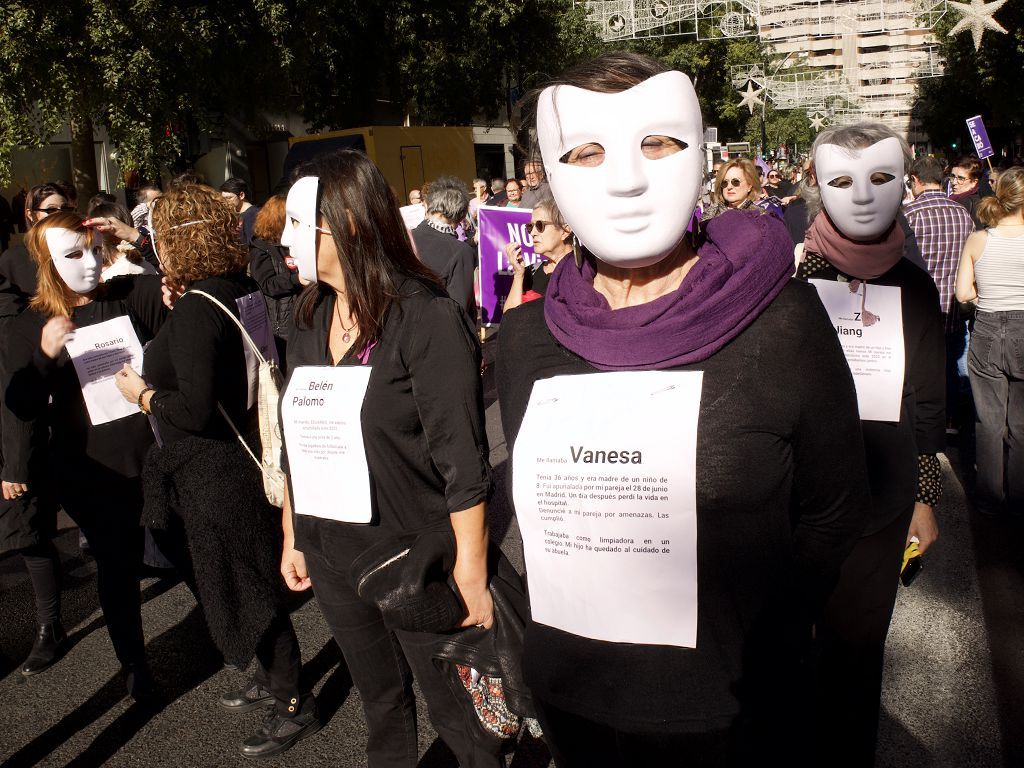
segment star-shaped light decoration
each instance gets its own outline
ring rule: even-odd
[[[821,130],[824,126],[824,118],[820,114],[816,114],[810,121],[810,125],[816,132]]]
[[[742,99],[738,106],[741,108],[746,105],[752,115],[756,106],[763,104],[762,100],[758,96],[764,89],[758,89],[752,81],[748,81],[746,89],[741,89],[740,93],[744,94]]]
[[[976,51],[980,50],[983,34],[986,29],[1006,34],[1006,29],[991,16],[1005,4],[1006,0],[996,0],[990,3],[986,3],[982,0],[970,0],[970,2],[957,2],[952,0],[947,3],[960,12],[962,18],[950,31],[948,35],[953,36],[970,29]]]

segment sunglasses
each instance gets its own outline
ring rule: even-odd
[[[35,212],[41,212],[50,215],[60,212],[68,212],[76,210],[74,206],[68,205],[63,206],[52,206],[44,208],[32,208],[31,210]]]
[[[552,225],[552,227],[554,223],[550,221],[540,220],[528,222],[527,229],[530,232],[535,231],[542,234],[547,226]]]
[[[741,186],[744,182],[744,180],[734,178],[732,179],[723,180],[723,188],[727,186],[737,187]]]
[[[770,179],[777,179],[779,178],[778,174],[769,174],[767,178]]]

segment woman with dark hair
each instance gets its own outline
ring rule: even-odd
[[[912,156],[904,139],[882,123],[831,126],[820,132],[812,148],[813,184],[804,190],[810,219],[797,276],[813,282],[833,318],[836,333],[870,344],[869,351],[892,349],[894,357],[864,365],[864,347],[848,346],[848,355],[857,383],[872,509],[864,530],[843,567],[817,627],[819,686],[817,717],[818,759],[824,763],[842,754],[841,765],[868,766],[874,763],[886,637],[893,610],[904,551],[913,539],[923,554],[939,536],[934,509],[941,496],[941,468],[937,456],[945,445],[945,345],[938,292],[930,274],[904,257],[904,233],[897,216],[902,201],[904,172]],[[895,374],[884,380],[870,373],[887,368]]]
[[[291,479],[283,517],[285,541],[281,569],[291,590],[313,589],[361,696],[368,727],[367,764],[373,768],[417,765],[416,708],[411,685],[415,676],[439,734],[464,766],[500,766],[498,741],[475,738],[451,684],[432,659],[444,629],[491,625],[493,605],[488,590],[486,504],[491,489],[480,377],[480,348],[468,317],[414,253],[395,198],[381,172],[361,152],[341,151],[319,157],[300,169],[287,199],[288,223],[283,237],[303,279],[311,281],[296,305],[296,326],[289,343],[290,380],[282,402],[282,421]],[[435,543],[446,553],[430,608],[416,598],[389,607],[414,614],[402,629],[367,592],[366,580],[392,563],[414,561],[424,546]],[[337,471],[323,469],[322,458],[306,450],[318,435],[301,433],[309,413],[291,403],[319,403],[320,392],[352,386],[353,395],[335,403],[350,414],[353,438],[362,444]],[[349,417],[332,410],[335,436]],[[449,572],[454,591],[443,580]]]
[[[141,470],[143,458],[153,439],[145,416],[92,413],[84,400],[83,384],[65,347],[77,329],[108,324],[110,336],[122,338],[133,332],[141,345],[152,338],[164,319],[159,278],[147,281],[121,280],[99,286],[100,248],[78,214],[62,211],[34,224],[25,243],[38,268],[38,289],[28,308],[11,326],[5,352],[4,399],[12,414],[26,425],[22,435],[33,430],[43,442],[49,426],[48,466],[29,466],[23,481],[45,503],[59,503],[87,537],[97,564],[97,591],[115,653],[125,673],[130,695],[143,700],[151,694],[151,680],[145,658],[139,589],[143,551]]]
[[[123,239],[121,235],[114,232],[112,224],[114,220],[124,226],[118,228],[119,233],[128,232],[135,235],[136,240],[138,236],[130,214],[125,207],[118,203],[108,203],[104,202],[90,208],[87,214],[90,220],[103,219],[107,224],[97,231],[102,232],[102,265],[101,280],[105,282],[115,277],[134,274],[155,275],[158,271],[144,259],[138,248],[134,245],[132,240]]]
[[[562,259],[543,296],[503,318],[497,372],[501,414],[510,456],[514,504],[523,536],[532,617],[525,634],[524,672],[557,766],[745,765],[775,761],[807,765],[808,667],[813,616],[863,522],[865,469],[853,384],[833,329],[810,288],[792,280],[791,244],[781,221],[758,210],[727,210],[710,220],[697,251],[685,234],[701,188],[703,127],[697,96],[687,76],[643,55],[613,52],[580,65],[537,93],[537,137],[553,196],[581,246],[582,260]],[[813,375],[802,361],[814,359]]]
[[[1002,172],[996,184],[994,196],[983,199],[978,207],[978,216],[989,229],[971,234],[966,243],[959,264],[956,280],[956,297],[961,302],[977,302],[977,310],[970,342],[968,365],[976,412],[977,477],[974,507],[984,514],[998,514],[1005,509],[1019,516],[1024,514],[1024,169],[1013,167]]]
[[[255,654],[258,663],[254,678],[245,689],[223,694],[220,707],[239,714],[274,704],[263,726],[239,746],[243,757],[264,757],[281,752],[321,727],[312,695],[299,693],[300,649],[288,612],[277,564],[282,539],[276,511],[266,500],[259,472],[238,439],[255,444],[255,408],[250,405],[253,387],[236,318],[253,297],[262,302],[257,285],[244,274],[247,252],[237,237],[237,217],[213,188],[185,183],[173,187],[153,204],[156,250],[169,281],[189,289],[174,303],[174,311],[144,353],[145,380],[126,365],[115,381],[125,399],[150,416],[159,441],[146,458],[144,523],[152,530],[159,548],[192,585],[215,643],[228,661],[244,667]]]
[[[296,298],[302,289],[297,270],[289,263],[288,249],[280,244],[281,237],[286,221],[284,195],[275,195],[268,200],[257,215],[253,229],[249,260],[249,273],[259,286],[266,300],[282,372],[287,372],[286,352],[287,342],[293,323],[293,306]]]
[[[27,427],[26,423],[12,416],[4,398],[0,398],[0,435],[3,442],[1,478],[3,498],[0,502],[0,552],[17,551],[21,553],[31,580],[35,600],[37,626],[36,637],[28,657],[20,668],[22,674],[31,675],[43,671],[58,660],[66,644],[65,634],[60,622],[60,559],[52,540],[56,527],[56,510],[42,495],[32,492],[25,480],[46,464],[45,446],[47,441],[45,431]],[[0,339],[9,339],[9,329],[36,291],[36,266],[24,243],[10,248],[0,255]],[[28,230],[51,214],[72,211],[73,207],[60,189],[51,184],[33,186],[25,197],[24,221]],[[0,378],[5,376],[6,352],[0,355]]]

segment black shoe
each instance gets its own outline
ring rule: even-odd
[[[29,655],[20,668],[21,675],[30,676],[43,672],[59,660],[66,649],[67,643],[67,636],[59,620],[53,623],[38,625],[36,638]]]
[[[151,706],[156,701],[156,688],[155,683],[147,663],[143,661],[137,663],[125,665],[123,671],[128,694],[137,703],[144,706]]]
[[[258,732],[246,739],[240,746],[239,751],[246,758],[266,758],[282,753],[301,739],[313,734],[321,729],[322,724],[318,717],[315,701],[311,695],[302,699],[301,706],[293,698],[291,707],[299,706],[299,713],[294,717],[284,717],[275,710],[270,714]]]
[[[235,713],[244,713],[271,705],[274,701],[273,695],[267,690],[252,680],[246,689],[226,692],[219,698],[218,703],[222,708]]]

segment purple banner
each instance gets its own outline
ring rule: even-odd
[[[985,128],[981,114],[965,120],[970,133],[972,141],[979,159],[987,159],[995,154]]]
[[[532,240],[526,226],[532,218],[531,209],[487,206],[480,206],[478,215],[479,303],[483,324],[488,325],[500,322],[502,306],[512,283],[512,272],[504,251],[506,244],[516,242],[521,245],[523,259],[529,265],[541,259],[533,253]]]

